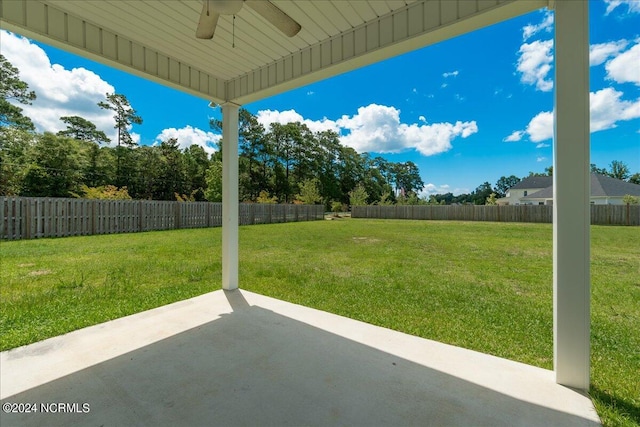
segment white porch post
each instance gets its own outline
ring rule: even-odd
[[[223,164],[222,195],[222,287],[226,290],[238,289],[238,250],[239,246],[238,231],[239,198],[238,191],[238,119],[239,105],[227,102],[222,104],[223,124],[222,147]]]
[[[554,150],[553,261],[554,295],[554,366],[557,383],[588,391],[590,381],[590,151],[589,90],[589,47],[588,0],[556,0],[555,5],[555,109]]]

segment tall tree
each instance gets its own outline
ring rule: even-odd
[[[337,177],[342,192],[339,201],[345,204],[350,203],[349,198],[349,192],[356,188],[356,186],[364,181],[365,169],[362,157],[352,147],[340,146],[338,161],[338,173]]]
[[[175,200],[175,194],[184,194],[184,167],[182,154],[179,148],[177,138],[170,138],[159,145],[159,150],[161,154],[161,159],[162,165],[160,171],[158,187],[159,191],[156,197],[161,200]]]
[[[136,169],[134,182],[130,182],[127,186],[131,195],[135,198],[144,199],[158,199],[161,171],[163,166],[161,152],[157,146],[148,146],[144,145],[135,150],[132,150],[135,155],[135,161]]]
[[[142,119],[132,107],[125,95],[113,93],[113,94],[106,94],[106,102],[102,101],[97,104],[100,108],[115,111],[114,117],[115,123],[114,127],[117,131],[117,146],[133,147],[137,144],[133,140],[129,131],[130,127],[134,124],[142,124]]]
[[[364,175],[362,183],[363,184],[368,195],[368,204],[373,204],[381,200],[384,194],[386,194],[388,199],[393,190],[393,189],[377,166],[376,159],[372,159],[368,153],[364,153],[360,155],[362,159],[364,167]]]
[[[84,159],[81,154],[78,141],[71,139],[57,136],[47,132],[38,138],[32,153],[32,158],[24,179],[22,195],[36,197],[68,197],[79,191],[83,179],[82,172]]]
[[[624,162],[615,160],[611,162],[610,167],[609,176],[610,176],[616,179],[622,180],[626,180],[631,176],[630,171],[628,166]]]
[[[239,169],[239,189],[241,200],[247,199],[251,200],[255,200],[258,196],[261,190],[267,188],[270,177],[271,170],[269,165],[272,161],[272,151],[264,128],[258,121],[254,115],[244,108],[240,108],[239,113],[239,148],[240,152]],[[210,119],[210,127],[218,132],[222,132],[222,121],[217,119]]]
[[[185,187],[186,194],[194,194],[197,201],[201,201],[204,200],[204,191],[206,187],[206,172],[210,165],[209,157],[203,147],[193,144],[184,150],[183,160],[184,159],[185,180],[186,188]]]
[[[592,163],[591,165],[590,163],[590,172],[592,173],[596,173],[602,175],[609,175],[608,170],[607,172],[606,168],[598,168],[596,164]]]
[[[222,161],[218,159],[213,159],[206,175],[207,188],[205,191],[205,197],[208,201],[213,202],[222,202],[222,171],[223,173]]]
[[[78,116],[63,116],[59,119],[68,126],[65,130],[58,132],[58,135],[73,138],[82,141],[92,142],[98,145],[105,144],[111,142],[104,132],[97,129],[95,124],[90,121]]]
[[[277,198],[285,203],[289,203],[294,192],[291,180],[291,174],[295,164],[296,160],[294,155],[296,146],[300,145],[302,137],[299,123],[289,123],[285,125],[278,123],[272,123],[269,130],[268,136],[274,148],[274,153],[276,154],[274,167],[275,171],[275,191]]]
[[[135,177],[135,166],[133,163],[133,154],[128,151],[136,145],[131,136],[129,130],[132,124],[142,124],[142,119],[131,106],[125,95],[113,93],[114,94],[106,94],[106,102],[102,101],[97,104],[100,108],[114,111],[114,116],[115,123],[114,127],[117,131],[117,142],[115,150],[116,158],[116,180],[115,184],[117,187],[130,186]]]
[[[478,186],[472,195],[473,203],[477,205],[484,205],[486,201],[491,195],[494,192],[489,182],[485,182],[479,186]]]
[[[16,127],[23,130],[33,131],[35,128],[33,123],[29,117],[23,115],[22,108],[12,104],[10,101],[17,102],[26,105],[30,105],[32,101],[36,99],[36,95],[34,91],[29,91],[28,84],[20,79],[19,74],[19,70],[15,67],[0,53],[0,132],[2,127],[9,126]]]
[[[410,161],[402,163],[395,163],[392,168],[393,171],[395,184],[397,192],[408,197],[410,193],[417,193],[424,188],[424,183],[419,174],[419,169],[416,164]]]
[[[31,156],[36,140],[36,134],[16,127],[6,127],[0,134],[0,196],[18,196],[21,192],[24,176],[31,161]]]
[[[326,131],[318,132],[315,136],[317,143],[312,149],[316,150],[312,153],[312,157],[315,163],[314,166],[315,173],[319,180],[319,189],[325,206],[329,209],[331,200],[342,200],[342,192],[341,185],[339,181],[339,166],[338,161],[341,151],[341,146],[339,140],[339,135],[333,131],[328,130]]]
[[[509,189],[522,180],[514,175],[507,177],[503,176],[499,178],[495,185],[495,189],[497,197],[504,197]]]

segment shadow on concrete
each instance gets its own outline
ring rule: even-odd
[[[2,414],[0,421],[1,426],[145,425],[154,426],[301,426],[306,425],[331,426],[338,425],[363,426],[597,426],[593,421],[523,401],[342,337],[257,306],[250,306],[240,292],[224,292],[234,311],[208,323],[7,398],[3,402],[52,402],[77,403],[78,412],[82,412],[84,403],[90,404],[88,413],[56,413]]]

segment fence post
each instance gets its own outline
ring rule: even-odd
[[[24,238],[31,239],[31,229],[32,217],[30,207],[30,203],[29,199],[23,199],[22,208],[23,214],[25,219],[23,224],[24,228]]]
[[[96,205],[97,199],[87,201],[89,202],[89,207],[88,211],[89,219],[90,234],[95,236],[96,232]]]
[[[180,207],[180,202],[176,201],[175,204],[175,212],[174,227],[175,229],[179,229],[180,227],[180,214],[181,214],[180,210],[181,206]]]

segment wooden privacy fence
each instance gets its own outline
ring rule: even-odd
[[[197,202],[118,200],[97,200],[62,198],[40,198],[0,197],[0,239],[12,240],[51,237],[120,233],[186,228],[217,227],[222,225],[222,203]],[[239,205],[239,224],[244,225],[318,220],[324,218],[324,207],[320,205],[260,204],[243,204]]]
[[[445,206],[433,205],[412,205],[378,206],[352,206],[352,218],[414,219],[419,220],[449,220],[472,221],[521,222],[551,223],[553,218],[553,205],[519,205],[497,206],[469,205],[449,205]],[[599,225],[640,225],[640,205],[591,205],[591,223]]]

